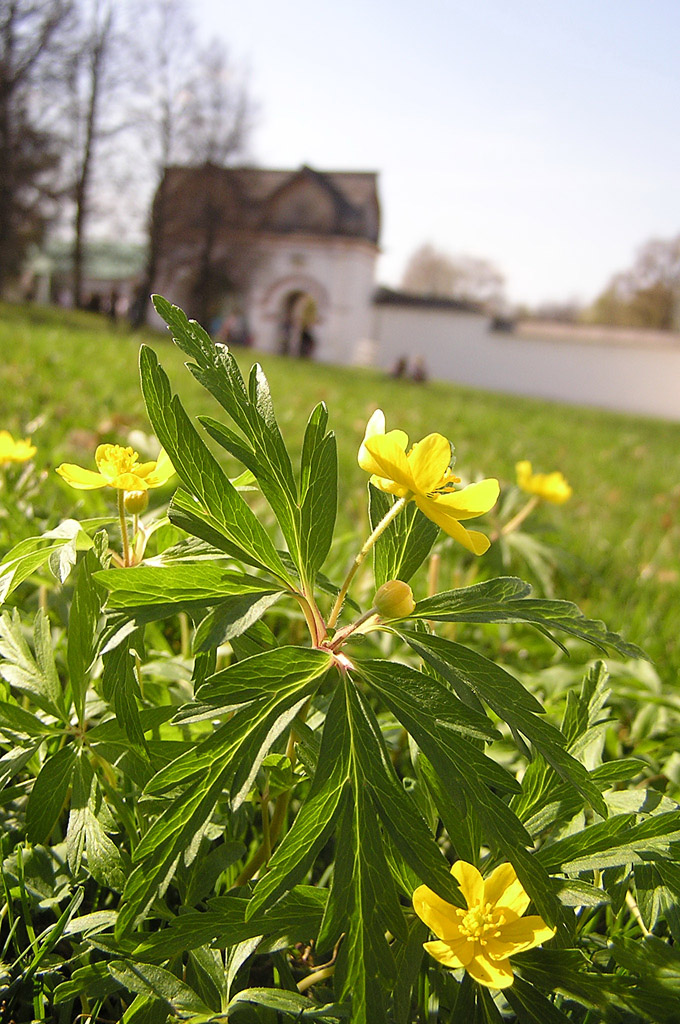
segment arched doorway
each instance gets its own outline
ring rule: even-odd
[[[316,345],[316,336],[315,331],[319,318],[317,303],[310,293],[302,289],[298,288],[285,293],[280,303],[279,332],[277,348],[281,354],[309,358],[313,356]]]

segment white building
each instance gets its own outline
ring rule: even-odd
[[[350,362],[359,342],[372,332],[371,316],[380,221],[376,173],[318,172],[306,166],[295,172],[207,165],[198,168],[170,167],[155,201],[157,255],[151,288],[175,302],[219,336],[236,341],[248,340],[258,348],[338,362]]]
[[[153,275],[148,285],[204,324],[216,339],[248,343],[262,350],[314,357],[327,362],[372,364],[391,372],[400,360],[406,360],[410,372],[419,361],[426,376],[491,390],[680,420],[680,335],[622,340],[613,333],[588,338],[574,328],[567,337],[493,331],[490,318],[472,304],[374,288],[380,221],[376,173],[319,172],[307,167],[292,171],[206,166],[169,168],[155,201],[152,240]]]

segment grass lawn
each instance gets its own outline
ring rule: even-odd
[[[539,508],[534,520],[562,553],[558,596],[575,600],[589,616],[600,618],[649,652],[665,685],[674,687],[680,664],[680,582],[677,557],[680,527],[680,425],[484,392],[439,382],[422,385],[387,379],[378,372],[321,365],[258,354],[270,380],[280,425],[293,449],[299,443],[309,411],[320,400],[327,402],[340,449],[341,513],[349,526],[365,520],[365,476],[356,464],[356,452],[368,416],[377,405],[384,408],[389,426],[400,426],[415,440],[432,430],[446,434],[455,443],[458,473],[465,478],[496,475],[508,487],[514,480],[514,463],[528,457],[537,470],[561,469],[574,488],[574,498],[562,508]],[[138,381],[137,356],[141,341],[152,344],[190,412],[221,416],[215,404],[182,367],[183,357],[164,333],[132,333],[89,314],[0,305],[0,427],[22,436],[29,428],[38,449],[37,464],[50,470],[65,459],[93,467],[93,449],[102,439],[126,443],[130,429],[149,430]],[[79,497],[55,478],[51,493],[63,497],[63,515],[70,513]],[[104,511],[102,494],[98,492],[81,496],[86,511]],[[255,354],[247,350],[237,356],[246,370]]]

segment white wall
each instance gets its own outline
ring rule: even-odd
[[[315,358],[325,362],[348,363],[358,342],[370,334],[372,315],[371,298],[374,287],[374,273],[377,250],[371,243],[358,239],[344,238],[318,239],[308,236],[295,235],[288,237],[272,237],[263,241],[261,249],[261,264],[247,302],[249,323],[256,347],[270,351],[276,350],[283,303],[287,295],[297,290],[308,292],[315,299],[319,319],[313,330],[316,342]]]
[[[423,356],[429,376],[486,389],[605,408],[680,421],[680,348],[648,342],[639,345],[529,337],[516,334],[489,331],[487,319],[480,315],[391,305],[376,305],[374,314],[375,363],[389,370],[401,355]]]

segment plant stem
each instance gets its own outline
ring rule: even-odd
[[[129,567],[131,565],[129,537],[125,509],[125,491],[119,488],[118,493],[118,507],[123,549],[123,559],[125,567]]]
[[[302,993],[314,985],[332,976],[335,971],[335,965],[330,966],[319,970],[300,981],[297,985],[298,992]]]
[[[625,899],[627,907],[639,926],[644,936],[648,936],[652,933],[647,929],[636,901],[631,892],[627,890]]]
[[[538,495],[533,495],[522,509],[500,529],[497,536],[506,536],[518,528],[538,505],[541,499]]]
[[[383,532],[404,507],[411,496],[410,493],[395,502],[367,539],[354,560],[337,597],[328,621],[328,628],[334,627],[337,621],[345,598],[355,574],[366,556]]]

